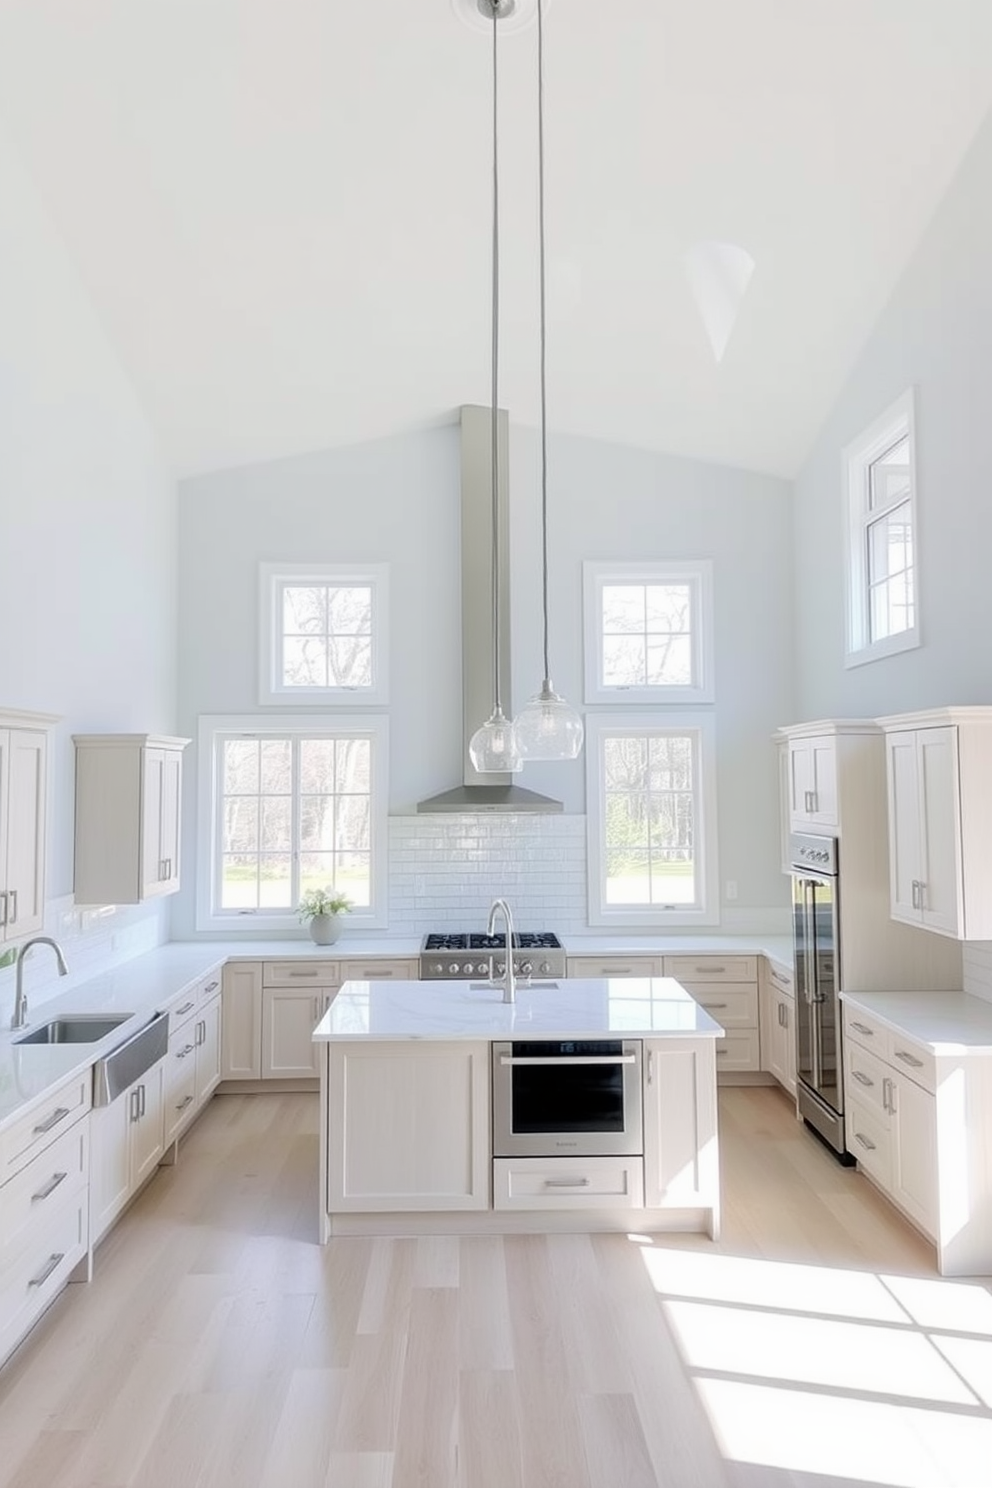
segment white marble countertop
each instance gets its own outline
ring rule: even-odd
[[[54,1086],[90,1066],[137,1031],[157,1011],[227,959],[225,946],[172,942],[73,985],[28,1011],[26,1029],[12,1032],[5,1026],[0,1033],[0,1130]],[[16,1043],[20,1034],[55,1017],[78,1013],[128,1014],[127,1020],[101,1041],[93,1044],[32,1045]]]
[[[614,979],[575,979],[518,987],[514,1004],[504,1004],[500,990],[479,982],[355,981],[346,982],[313,1034],[315,1043],[356,1040],[455,1039],[566,1039],[616,1037],[723,1037],[723,1028],[672,978],[618,978]]]
[[[841,992],[841,1000],[852,1008],[857,1007],[937,1055],[992,1054],[992,1002],[958,991],[889,991],[885,992]]]

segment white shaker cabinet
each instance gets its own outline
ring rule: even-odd
[[[43,929],[44,902],[47,762],[48,730],[57,720],[54,716],[0,711],[0,942],[17,940]]]
[[[644,1204],[650,1208],[707,1210],[710,1238],[718,1237],[720,1184],[717,1145],[717,1101],[712,1039],[646,1039],[643,1044],[644,1158]]]
[[[74,897],[79,904],[136,904],[177,891],[180,885],[180,830],[183,751],[188,739],[142,734],[128,735],[74,735],[76,752],[75,867]]]
[[[763,962],[760,1017],[762,1065],[793,1097],[796,1093],[795,1003],[793,974],[767,959]]]
[[[880,720],[886,736],[889,849],[890,911],[894,919],[961,940],[992,939],[992,835],[988,825],[992,817],[992,708],[977,707],[898,716]]]
[[[165,1147],[165,1082],[167,1059],[162,1059],[110,1104],[94,1108],[91,1114],[90,1239],[95,1245],[132,1197],[157,1168]]]
[[[790,736],[788,754],[789,809],[792,829],[802,831],[838,827],[838,769],[836,736],[831,733],[818,734],[795,734]]]
[[[490,1045],[483,1040],[348,1042],[328,1044],[329,1072],[325,1088],[328,1127],[327,1188],[329,1210],[345,1213],[386,1211],[487,1210],[490,1204]]]

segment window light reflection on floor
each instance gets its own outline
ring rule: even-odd
[[[813,1476],[818,1485],[833,1476],[841,1488],[873,1484],[883,1488],[989,1488],[992,1483],[992,1294],[978,1284],[668,1249],[633,1236],[661,1302],[662,1309],[724,1455],[732,1461]]]

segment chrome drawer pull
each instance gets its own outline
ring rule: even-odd
[[[615,1056],[574,1056],[552,1057],[519,1057],[500,1055],[501,1066],[536,1066],[557,1067],[583,1065],[611,1066],[636,1063],[636,1054]]]
[[[565,1188],[589,1186],[591,1180],[587,1177],[569,1178],[562,1177],[558,1178],[550,1177],[544,1179],[545,1186],[551,1188]]]
[[[45,1265],[39,1273],[28,1282],[29,1288],[42,1286],[62,1261],[65,1253],[61,1253],[51,1255]]]
[[[40,1189],[31,1196],[31,1203],[39,1202],[49,1197],[66,1178],[68,1176],[66,1172],[60,1172],[52,1175],[48,1182]]]
[[[43,1134],[49,1131],[63,1119],[70,1114],[69,1109],[59,1107],[44,1121],[33,1128],[33,1134]]]
[[[924,1062],[906,1051],[902,1050],[895,1050],[895,1056],[912,1067],[917,1068],[922,1068]]]
[[[856,1140],[865,1148],[872,1151],[876,1150],[876,1144],[861,1133],[856,1133]]]
[[[874,1031],[869,1027],[857,1021],[852,1020],[851,1027],[866,1036],[874,1036]]]
[[[175,1109],[180,1112],[186,1108],[194,1100],[194,1096],[190,1094],[186,1096],[182,1102],[176,1105]]]
[[[176,1010],[176,1017],[180,1016],[193,1009],[196,1002],[191,1000]]]
[[[188,1044],[182,1049],[176,1051],[176,1059],[183,1059],[189,1055],[187,1054],[194,1052],[194,1044]]]
[[[291,969],[287,972],[290,978],[315,978],[318,974],[317,967],[303,970]]]
[[[875,1082],[869,1077],[859,1070],[852,1070],[853,1077],[865,1087],[873,1087]]]
[[[701,1005],[708,1010],[713,1009],[719,1010],[728,1008],[728,1004],[725,1002],[703,1002]]]
[[[207,985],[203,989],[203,994],[205,995],[217,989],[219,982],[215,980]]]
[[[727,968],[722,964],[717,966],[698,966],[694,967],[694,971],[701,974],[721,974],[726,972]]]

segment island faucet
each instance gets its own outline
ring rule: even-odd
[[[491,957],[491,979],[496,983],[502,982],[503,990],[503,1002],[511,1004],[515,1002],[515,977],[513,965],[513,927],[511,911],[505,899],[497,897],[490,906],[486,935],[494,936],[497,915],[502,912],[505,923],[506,949],[505,954],[505,971],[502,977],[496,977],[493,959]]]
[[[39,936],[29,940],[22,945],[18,953],[16,967],[15,1004],[10,1026],[12,1030],[22,1028],[26,1022],[27,1000],[23,985],[23,962],[28,951],[34,946],[42,944],[50,946],[55,952],[60,976],[68,975],[68,969],[63,951],[56,941],[46,936]]]

